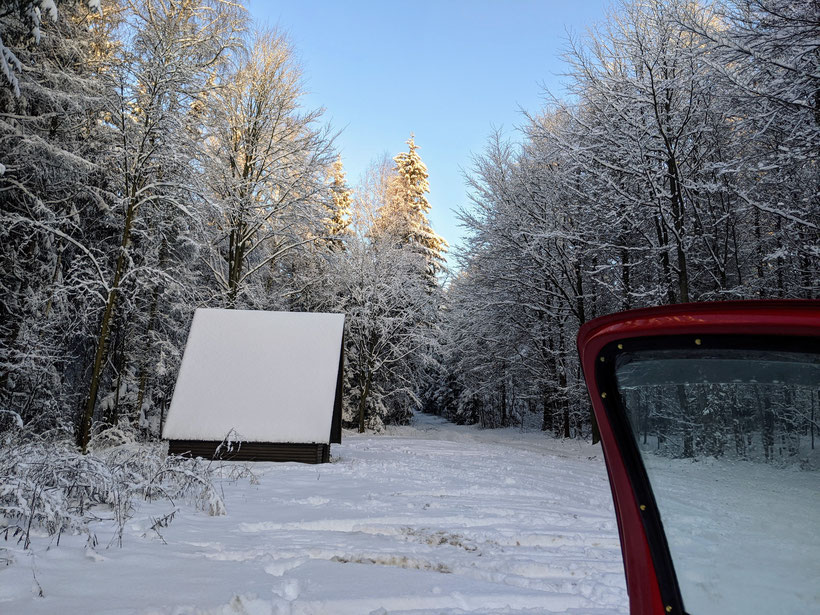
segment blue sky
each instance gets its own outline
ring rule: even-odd
[[[256,23],[286,30],[302,64],[308,92],[304,100],[306,107],[325,107],[327,120],[343,131],[336,142],[352,185],[372,162],[387,152],[391,157],[406,148],[405,142],[413,131],[430,176],[431,221],[434,229],[453,245],[463,235],[453,210],[468,203],[462,170],[470,170],[472,154],[482,153],[488,136],[496,127],[515,137],[514,127],[524,122],[520,110],[536,111],[542,106],[544,86],[561,95],[562,74],[566,69],[561,59],[568,32],[578,35],[603,17],[610,0],[497,0],[450,0],[405,2],[340,0],[275,2],[251,0],[250,11]]]

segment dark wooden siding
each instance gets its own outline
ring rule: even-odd
[[[215,441],[178,440],[169,440],[169,454],[210,459],[219,459],[241,461],[273,461],[277,462],[326,463],[330,461],[330,445],[323,443],[277,443],[243,442],[237,449],[230,451],[220,450],[219,454],[215,456],[217,448],[222,443]]]

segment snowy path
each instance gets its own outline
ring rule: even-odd
[[[334,463],[325,465],[263,464],[253,466],[261,481],[255,486],[246,481],[224,486],[228,516],[214,518],[185,507],[162,533],[164,542],[149,530],[150,518],[168,510],[167,503],[144,504],[129,525],[125,548],[105,548],[104,530],[99,531],[101,546],[94,552],[84,553],[82,538],[63,538],[61,548],[46,550],[46,541],[40,541],[31,557],[17,551],[15,564],[0,570],[0,613],[138,613],[167,614],[212,613],[361,615],[371,613],[625,613],[627,603],[618,537],[600,448],[576,442],[551,441],[539,433],[520,433],[515,430],[488,431],[450,425],[432,417],[419,416],[414,426],[393,429],[388,436],[345,435],[345,444],[333,448]],[[45,597],[36,597],[35,575]]]

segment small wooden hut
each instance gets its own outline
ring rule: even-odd
[[[251,461],[294,461],[308,463],[329,462],[331,443],[341,443],[341,421],[344,314],[198,309],[194,316],[172,400],[163,429],[163,438],[169,440],[169,454]]]

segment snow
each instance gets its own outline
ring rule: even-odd
[[[259,484],[243,481],[223,484],[227,514],[218,518],[182,506],[169,526],[154,531],[150,527],[173,506],[167,502],[144,503],[127,525],[122,548],[107,547],[115,531],[111,521],[96,524],[98,547],[86,547],[85,536],[62,536],[59,548],[48,537],[36,537],[29,553],[10,542],[4,543],[13,564],[0,568],[0,612],[32,614],[97,612],[153,615],[214,614],[280,614],[389,615],[486,613],[509,614],[564,613],[596,615],[627,613],[622,561],[606,472],[599,448],[580,442],[555,440],[540,433],[453,426],[434,417],[418,416],[413,426],[390,429],[387,436],[345,434],[345,444],[335,447],[333,463],[316,466],[296,464],[252,464]]]
[[[47,13],[52,22],[56,22],[58,17],[58,12],[54,0],[40,0],[40,10]]]
[[[820,509],[820,472],[792,466],[780,467],[770,464],[709,458],[696,460],[671,459],[650,455],[644,458],[652,481],[687,612],[700,614],[791,613],[820,613],[820,535],[817,531],[817,513]]]
[[[600,447],[513,429],[489,430],[452,425],[421,414],[410,427],[389,428],[387,436],[347,433],[329,465],[249,463],[259,482],[223,482],[226,515],[218,516],[167,501],[144,502],[126,525],[122,548],[117,547],[116,523],[103,520],[95,524],[96,546],[83,536],[35,537],[29,552],[11,540],[0,543],[0,612],[32,614],[101,612],[133,615],[280,614],[386,615],[491,613],[498,614],[624,614],[628,611],[619,541]],[[813,529],[820,496],[817,473],[762,464],[740,465],[721,460],[657,460],[649,460],[661,505],[687,609],[691,613],[817,613],[820,600],[816,579],[820,537]],[[175,519],[166,527],[151,527],[176,507]],[[741,596],[725,592],[727,585],[739,580],[744,589]],[[96,513],[103,519],[112,515],[101,507]]]
[[[235,439],[260,442],[328,442],[336,391],[344,318],[341,314],[300,313],[208,309],[198,309],[195,313],[162,438],[220,441],[232,432]]]

